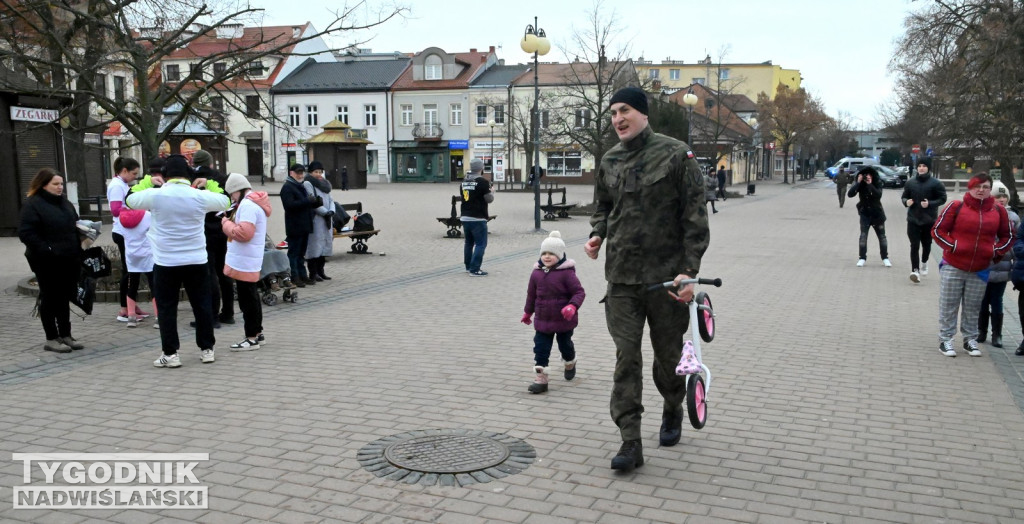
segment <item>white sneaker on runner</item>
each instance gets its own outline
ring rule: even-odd
[[[154,366],[159,367],[176,368],[182,365],[179,357],[176,353],[171,355],[161,355],[158,359],[154,361]]]
[[[201,359],[202,363],[211,363],[215,361],[215,354],[214,349],[202,349],[201,352]]]

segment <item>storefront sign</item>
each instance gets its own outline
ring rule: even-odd
[[[30,108],[26,107],[12,106],[10,109],[10,116],[12,120],[19,121],[44,122],[53,122],[58,120],[60,115],[59,110],[51,109]]]
[[[495,149],[502,149],[506,146],[503,140],[499,141],[497,140],[493,142],[484,140],[479,140],[475,141],[473,145],[474,149],[489,149],[493,147]]]
[[[469,140],[449,140],[449,150],[465,150],[469,148]]]

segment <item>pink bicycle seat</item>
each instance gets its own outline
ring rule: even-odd
[[[680,361],[675,371],[675,375],[683,376],[692,374],[696,374],[702,371],[701,365],[695,353],[693,346],[692,341],[686,340],[683,347]]]

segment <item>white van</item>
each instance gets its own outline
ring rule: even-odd
[[[826,174],[830,179],[834,179],[836,175],[842,171],[849,173],[855,173],[861,166],[868,165],[881,165],[876,159],[869,157],[844,157],[835,164],[825,170]]]

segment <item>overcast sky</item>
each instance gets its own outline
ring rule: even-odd
[[[908,12],[924,3],[907,0],[749,0],[604,0],[601,12],[613,17],[620,32],[612,46],[629,45],[631,58],[643,57],[657,63],[667,58],[693,63],[710,54],[715,61],[724,53],[724,62],[757,63],[769,60],[785,68],[799,69],[803,78],[803,87],[823,101],[829,114],[848,113],[855,127],[868,128],[878,124],[878,108],[889,99],[894,80],[887,72],[896,40],[903,32],[903,22]],[[591,0],[517,0],[498,2],[454,2],[450,0],[403,0],[410,9],[404,19],[395,19],[369,31],[346,35],[329,44],[340,47],[353,41],[371,39],[361,46],[377,52],[415,52],[434,45],[452,53],[495,46],[506,64],[526,63],[530,57],[518,47],[525,27],[535,16],[555,46],[544,61],[565,61],[561,48],[569,45],[574,28],[584,28],[594,4]],[[322,31],[339,0],[303,0],[294,2],[252,0],[255,6],[265,7],[267,25],[289,25],[309,21]],[[389,4],[372,0],[356,14],[369,17]]]

